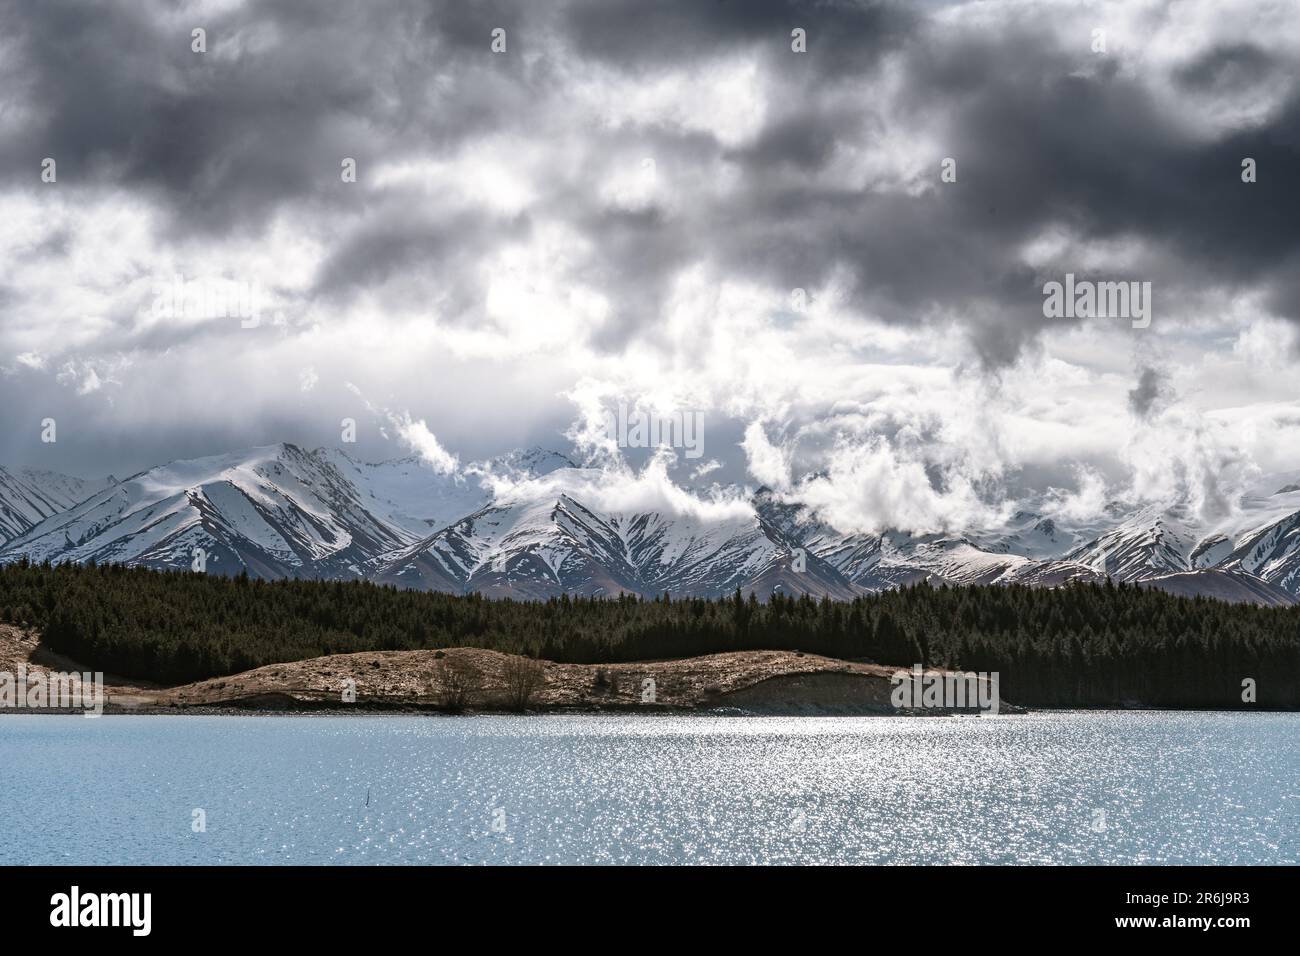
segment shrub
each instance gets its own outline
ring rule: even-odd
[[[442,707],[453,713],[460,713],[467,709],[482,686],[482,675],[474,665],[467,661],[454,658],[444,658],[440,663],[438,669],[439,684],[442,690]]]
[[[512,656],[506,659],[503,669],[503,675],[506,687],[507,702],[512,709],[523,712],[537,691],[545,682],[545,666],[539,661],[520,656]]]

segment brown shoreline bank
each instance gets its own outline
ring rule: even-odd
[[[595,665],[535,661],[479,648],[453,648],[444,650],[379,651],[334,655],[265,666],[241,673],[169,688],[105,675],[106,713],[364,713],[605,712],[667,713],[714,712],[826,715],[900,714],[890,701],[895,667],[847,661],[793,651],[746,651],[671,660]],[[84,667],[45,648],[35,634],[0,625],[0,671],[84,671]],[[1021,711],[1003,702],[1001,712]]]

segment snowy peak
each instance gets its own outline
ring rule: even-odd
[[[1122,580],[1135,581],[1166,574],[1192,570],[1191,556],[1199,540],[1197,533],[1189,526],[1180,510],[1144,509],[1114,528],[1066,555],[1066,559]]]
[[[203,561],[223,562],[216,570],[233,573],[241,569],[262,577],[299,576],[325,571],[357,573],[370,553],[406,546],[416,536],[367,511],[362,493],[327,460],[291,444],[258,447],[224,455],[172,462],[136,475],[38,523],[5,546],[4,558],[21,554],[35,560],[119,562],[162,568],[191,568],[199,551]]]
[[[66,510],[93,494],[116,483],[114,478],[90,481],[40,469],[20,469],[10,470],[0,467],[0,545],[22,534],[46,518]]]
[[[605,596],[622,593],[718,596],[740,590],[851,597],[857,591],[817,554],[800,553],[754,513],[716,517],[648,511],[603,511],[584,500],[576,487],[591,480],[592,471],[574,468],[571,475],[557,469],[558,481],[516,486],[511,500],[497,501],[386,561],[376,571],[376,579],[401,586],[476,591],[492,596],[539,597],[563,593]]]
[[[358,497],[368,511],[391,525],[407,531],[414,537],[424,536],[453,522],[485,505],[490,497],[477,477],[440,473],[417,455],[373,464],[356,461],[339,449],[317,449],[312,455],[330,466],[357,490]]]
[[[636,592],[623,540],[609,522],[568,495],[527,498],[486,506],[399,553],[385,558],[375,569],[375,579],[402,586],[455,591],[478,591],[491,596],[540,597],[563,593],[594,595]]]
[[[1286,603],[1300,597],[1300,490],[1288,490],[1276,474],[1212,524],[1199,520],[1184,507],[1133,509],[1112,501],[1092,525],[1075,524],[1043,510],[1022,510],[1000,527],[956,534],[844,533],[805,505],[765,488],[727,505],[628,490],[627,476],[579,466],[560,453],[534,447],[465,466],[449,475],[412,456],[370,465],[340,450],[277,444],[160,465],[121,481],[86,482],[46,472],[0,468],[0,560],[92,561],[276,578],[367,579],[407,587],[520,598],[628,593],[720,596],[734,592],[849,597],[922,581],[959,585],[1018,584],[1050,587],[1109,578],[1234,600]]]
[[[1021,511],[1016,513],[1003,529],[993,533],[974,536],[980,547],[991,552],[1017,555],[1041,560],[1060,558],[1081,544],[1078,533],[1062,527],[1058,519],[1029,511]]]
[[[535,446],[526,449],[518,450],[490,460],[484,464],[484,468],[498,474],[502,473],[517,478],[540,478],[561,469],[578,467],[573,461],[560,453],[539,447]]]
[[[1244,572],[1276,585],[1294,595],[1300,595],[1300,511],[1243,537],[1237,546],[1221,563],[1225,569]]]

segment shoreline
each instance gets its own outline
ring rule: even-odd
[[[354,652],[269,665],[174,687],[108,675],[104,676],[105,713],[311,714],[602,713],[684,714],[713,713],[830,716],[978,713],[972,688],[971,707],[898,709],[891,703],[892,677],[900,668],[859,661],[848,661],[795,651],[738,651],[677,659],[605,664],[564,664],[469,647],[427,650]],[[45,647],[38,634],[0,625],[0,671],[88,673],[86,667]],[[82,712],[65,708],[30,708],[30,712]],[[999,700],[999,711],[1018,712],[1022,709]],[[28,708],[0,708],[0,712],[18,713]]]
[[[894,716],[927,717],[981,715],[978,707],[895,707],[891,677],[907,668],[831,658],[797,651],[739,651],[686,658],[611,664],[565,664],[464,647],[435,650],[357,652],[268,665],[248,671],[170,687],[105,674],[103,714],[235,716],[395,716],[636,714],[682,716]],[[46,648],[38,635],[0,624],[0,671],[87,672],[87,668]],[[1131,702],[1084,707],[1025,706],[999,699],[996,714],[1054,713],[1067,711],[1289,713],[1295,710],[1259,707],[1153,707]],[[83,708],[0,707],[0,714],[84,714]],[[928,668],[927,673],[956,674],[941,668]]]
[[[235,706],[201,706],[182,708],[146,707],[128,707],[107,705],[100,716],[117,717],[172,717],[323,718],[346,717],[386,718],[396,717],[449,718],[511,717],[535,719],[553,717],[639,716],[649,718],[672,717],[727,718],[821,718],[904,717],[910,719],[939,719],[956,717],[990,719],[994,715],[937,710],[798,712],[723,709],[606,710],[573,708],[523,711],[483,710],[452,713],[444,710],[403,707],[378,708],[374,707],[302,709],[263,709]],[[1299,713],[1294,710],[1263,708],[1256,710],[1218,708],[1018,707],[1005,706],[997,716],[1020,717],[1071,714],[1231,714],[1282,715]],[[0,728],[6,718],[28,716],[85,718],[85,711],[54,708],[0,708]]]
[[[1248,708],[1077,706],[1061,707],[1012,705],[1004,701],[997,715],[985,715],[972,710],[930,709],[819,709],[814,703],[800,710],[719,707],[600,708],[574,707],[532,708],[522,711],[499,708],[471,709],[455,712],[433,706],[360,704],[356,705],[297,707],[261,707],[235,704],[182,706],[128,705],[109,702],[99,716],[191,717],[196,716],[302,718],[361,717],[410,717],[431,718],[619,716],[729,718],[776,718],[797,717],[820,718],[900,717],[924,719],[1013,717],[1070,714],[1230,714],[1283,715],[1300,713],[1294,709],[1271,707]],[[0,708],[0,727],[6,717],[37,716],[71,716],[85,719],[85,710],[64,708]]]

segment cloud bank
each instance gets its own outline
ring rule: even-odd
[[[361,455],[376,459],[419,450],[441,471],[524,444],[559,446],[603,465],[702,491],[696,463],[608,447],[595,426],[616,403],[704,413],[709,487],[769,485],[808,503],[846,531],[890,526],[939,531],[998,521],[1026,501],[1094,512],[1110,498],[1186,500],[1206,512],[1224,509],[1256,475],[1300,468],[1299,335],[1300,18],[1274,2],[966,3],[570,0],[556,4],[395,0],[95,4],[3,0],[0,24],[0,461],[99,475],[271,440],[337,445],[342,419],[356,420]],[[1069,273],[1096,281],[1152,282],[1153,323],[1044,317],[1042,285]],[[179,278],[255,288],[260,314],[158,313],[158,288]],[[59,420],[58,444],[39,441],[44,418]]]

